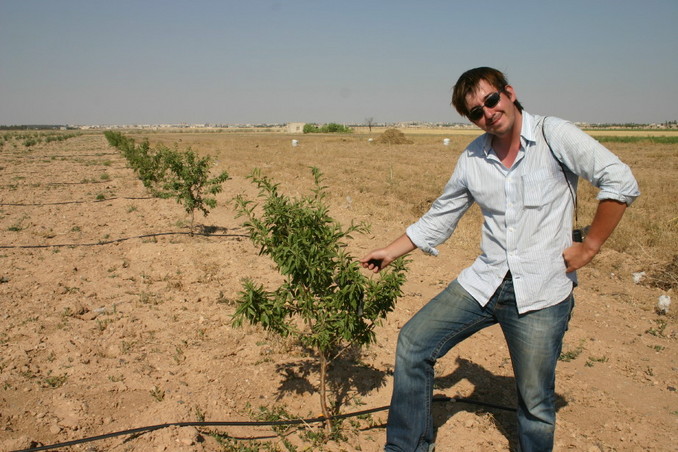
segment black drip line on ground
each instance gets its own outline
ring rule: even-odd
[[[68,182],[51,182],[39,184],[41,186],[45,186],[49,187],[67,185],[74,185],[97,184],[106,184],[111,182],[103,180],[90,180],[92,181]],[[0,186],[2,188],[7,188],[15,186],[11,184],[7,185]],[[10,204],[13,205],[18,205],[20,206],[25,204]],[[21,185],[33,185],[35,184],[27,184],[25,183]],[[114,198],[109,198],[112,199]]]
[[[14,452],[33,452],[65,447],[127,435],[136,435],[161,429],[171,427],[196,427],[219,426],[251,426],[256,427],[292,425],[304,425],[316,423],[325,422],[326,418],[322,417],[274,421],[224,421],[184,422],[168,423],[135,428],[56,444],[41,446],[26,449],[11,451]],[[434,396],[433,402],[456,402],[476,405],[482,407],[514,412],[517,409],[496,404],[478,401],[465,398],[454,398],[446,396]],[[370,409],[339,415],[331,416],[329,420],[339,420],[373,413],[388,410],[391,406],[384,406],[376,408]]]
[[[0,245],[0,249],[31,249],[69,247],[88,247],[112,244],[134,239],[140,239],[163,236],[176,235],[202,236],[207,237],[249,237],[248,235],[242,234],[220,234],[195,232],[179,231],[177,232],[173,232],[153,233],[129,237],[125,237],[111,240],[105,240],[89,243],[56,244],[34,245]]]
[[[92,157],[115,156],[119,156],[119,153],[111,153],[89,154],[64,154],[42,155],[23,155],[19,153],[9,154],[0,155],[0,157],[8,159],[10,158],[14,160],[18,158],[22,159],[33,160],[43,160],[47,158],[71,158]],[[45,163],[51,163],[50,161]]]
[[[37,207],[55,205],[80,204],[93,203],[98,203],[121,199],[130,200],[141,200],[156,199],[153,197],[112,197],[110,198],[98,199],[94,200],[72,201],[66,201],[50,203],[0,203],[0,206],[27,207]]]

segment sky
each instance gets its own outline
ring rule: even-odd
[[[377,124],[409,121],[450,123],[467,122],[450,104],[452,86],[464,71],[479,66],[492,66],[504,72],[527,112],[561,117],[576,122],[611,123],[653,123],[678,120],[678,0],[463,1],[337,0],[238,0],[0,0],[0,125],[39,124],[109,125],[140,124],[266,124],[296,122],[363,124],[371,117]]]

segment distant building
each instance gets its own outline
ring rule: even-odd
[[[295,122],[291,123],[287,123],[287,133],[293,133],[291,134],[299,133],[303,133],[303,128],[304,130],[305,123],[301,122]]]

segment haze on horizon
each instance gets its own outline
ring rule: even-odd
[[[361,124],[369,117],[380,123],[408,121],[431,122],[465,122],[450,105],[451,88],[460,74],[469,68],[490,65],[505,72],[528,112],[558,116],[577,122],[604,123],[659,123],[678,120],[678,30],[678,2],[672,0],[629,1],[507,2],[392,1],[290,2],[267,0],[247,2],[206,0],[180,1],[1,0],[0,9],[0,125],[37,124],[158,124],[330,122]]]

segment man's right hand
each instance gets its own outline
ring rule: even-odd
[[[382,269],[386,267],[394,259],[387,260],[384,248],[371,251],[368,255],[361,259],[359,261],[363,267],[372,271],[375,273],[377,273]]]
[[[398,258],[416,249],[416,247],[406,234],[404,234],[386,247],[374,250],[369,253],[359,261],[363,267],[377,273]]]

